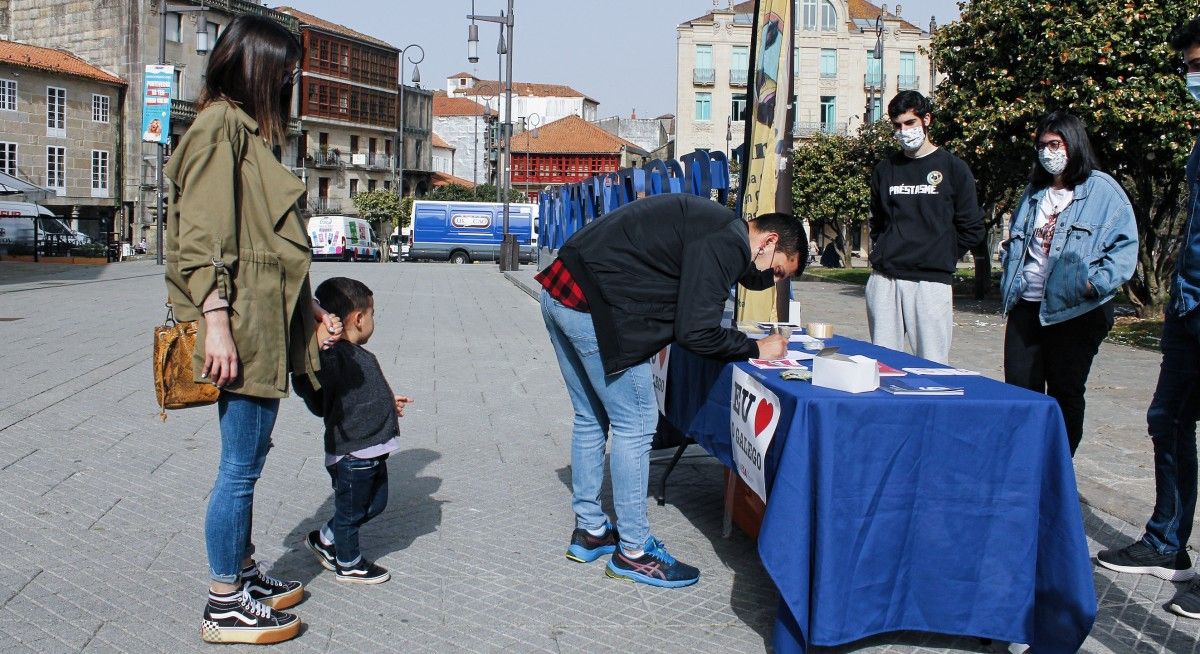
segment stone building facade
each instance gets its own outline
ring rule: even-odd
[[[454,149],[453,174],[477,184],[495,183],[493,140],[496,132],[497,113],[469,98],[458,97],[452,98],[442,91],[433,94],[433,130]]]
[[[124,147],[120,106],[125,101],[126,85],[123,80],[64,51],[0,40],[0,171],[53,191],[52,195],[38,202],[69,222],[70,226],[97,241],[113,229],[122,197],[120,169]]]
[[[882,115],[890,98],[900,90],[914,89],[926,94],[934,87],[927,52],[931,41],[929,32],[865,0],[798,0],[795,30],[794,70],[795,138],[803,138],[818,131],[848,133],[858,129],[867,115],[868,94],[873,97],[870,120]],[[732,3],[678,26],[676,151],[681,155],[700,149],[729,151],[742,145],[745,126],[742,117],[751,80],[749,65],[753,2]],[[875,23],[880,16],[884,30],[882,60],[873,59],[877,37]]]

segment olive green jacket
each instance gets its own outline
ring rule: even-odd
[[[305,185],[276,160],[269,146],[258,134],[258,123],[243,111],[228,102],[217,102],[202,110],[174,150],[164,172],[171,183],[166,228],[166,280],[169,300],[179,321],[201,319],[201,306],[214,288],[231,306],[231,327],[240,362],[240,376],[223,390],[256,397],[278,398],[287,396],[289,371],[308,374],[315,387],[319,355],[308,276],[311,258],[311,244],[295,204],[305,191]],[[205,322],[200,320],[194,364],[195,377],[199,381],[204,359]]]

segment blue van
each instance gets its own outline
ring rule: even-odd
[[[417,200],[413,206],[413,228],[408,254],[410,260],[446,261],[461,264],[477,261],[498,261],[503,234],[503,203],[434,201]],[[509,204],[509,232],[516,235],[521,263],[535,262],[537,255],[537,204]]]

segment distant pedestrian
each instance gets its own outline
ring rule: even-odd
[[[697,582],[700,574],[696,568],[676,560],[651,533],[646,505],[650,447],[659,420],[650,368],[650,357],[675,341],[700,356],[724,360],[745,360],[752,357],[781,358],[787,351],[787,336],[777,335],[754,341],[739,331],[721,326],[724,305],[735,281],[753,290],[767,289],[803,269],[804,230],[795,218],[780,214],[766,214],[746,223],[725,207],[707,199],[676,193],[640,199],[582,228],[559,250],[559,258],[540,274],[542,314],[574,409],[571,467],[575,527],[566,557],[577,562],[590,562],[611,553],[606,575],[662,587],[683,587]],[[617,523],[614,527],[601,507],[600,493],[604,476],[606,439],[611,428],[610,476]]]
[[[816,263],[820,254],[820,249],[816,239],[812,239],[809,243],[808,250],[808,264],[812,265]]]
[[[138,254],[145,254],[148,250],[148,245],[147,238],[143,236],[140,240],[135,249]]]
[[[381,583],[390,579],[390,572],[360,555],[359,529],[383,511],[388,501],[387,458],[399,448],[399,418],[411,398],[392,393],[376,357],[363,347],[374,334],[374,295],[363,282],[343,277],[334,277],[321,282],[315,294],[322,307],[343,318],[344,338],[321,353],[321,369],[317,374],[321,389],[308,393],[302,379],[296,381],[297,390],[312,411],[324,419],[325,466],[331,478],[334,491],[334,514],[320,530],[309,533],[304,543],[325,569],[335,572],[337,581],[367,584]]]
[[[1073,114],[1060,110],[1041,118],[1034,141],[1038,158],[1023,196],[1015,208],[1002,262],[1003,311],[1008,316],[1004,347],[1005,382],[1054,396],[1062,410],[1072,456],[1082,440],[1085,408],[1085,387],[1092,361],[1114,322],[1113,300],[1122,285],[1132,277],[1137,261],[1138,243],[1136,219],[1126,193],[1112,177],[1100,171],[1083,123]]]
[[[1124,548],[1100,551],[1096,559],[1101,566],[1121,572],[1148,574],[1170,581],[1189,581],[1196,577],[1188,550],[1197,500],[1197,466],[1196,425],[1200,412],[1200,287],[1200,140],[1197,141],[1185,166],[1190,195],[1188,220],[1175,269],[1174,280],[1163,326],[1161,342],[1162,358],[1160,375],[1147,415],[1148,429],[1153,445],[1156,496],[1153,512],[1140,539]],[[1181,54],[1186,73],[1186,89],[1200,103],[1200,19],[1199,15],[1177,31],[1170,44]],[[1200,619],[1200,580],[1196,580],[1166,606],[1169,610],[1186,617]],[[1193,117],[1200,117],[1200,107],[1193,105]]]
[[[831,268],[842,268],[842,259],[834,242],[829,242],[825,247],[821,257],[820,263],[822,267]]]
[[[985,233],[973,175],[967,165],[959,158],[930,141],[928,133],[932,120],[932,105],[926,97],[915,91],[902,91],[888,104],[888,114],[902,151],[878,163],[871,178],[870,257],[872,272],[866,287],[866,303],[870,335],[874,344],[900,351],[906,347],[917,356],[941,363],[948,362],[953,329],[952,280],[959,258],[982,241]]]
[[[299,617],[282,611],[303,599],[303,585],[297,581],[282,581],[264,574],[255,561],[251,533],[253,492],[268,453],[280,399],[288,394],[288,370],[312,376],[320,363],[315,325],[319,321],[335,336],[341,332],[341,322],[314,303],[308,280],[311,252],[305,226],[295,208],[305,185],[275,159],[270,145],[285,143],[293,74],[303,51],[295,36],[272,19],[245,14],[229,23],[209,56],[197,118],[174,150],[164,175],[172,182],[166,244],[166,277],[169,299],[179,320],[201,322],[194,370],[197,381],[209,380],[222,390],[217,405],[221,437],[218,469],[204,524],[210,583],[199,635],[208,642],[274,643],[294,637],[301,630]]]

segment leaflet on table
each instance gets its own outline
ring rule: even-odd
[[[907,381],[892,379],[880,384],[880,390],[896,395],[964,395],[964,389],[960,387],[954,387],[923,383],[919,381]]]
[[[799,360],[794,358],[786,358],[774,360],[760,359],[751,358],[748,363],[760,369],[770,369],[781,370],[802,368],[807,369],[807,366]],[[807,358],[812,359],[811,354]]]
[[[955,368],[930,368],[906,367],[902,370],[915,375],[924,376],[980,376],[980,372],[965,369]]]
[[[889,377],[904,376],[907,374],[905,371],[894,368],[882,362],[877,362],[880,377]]]

